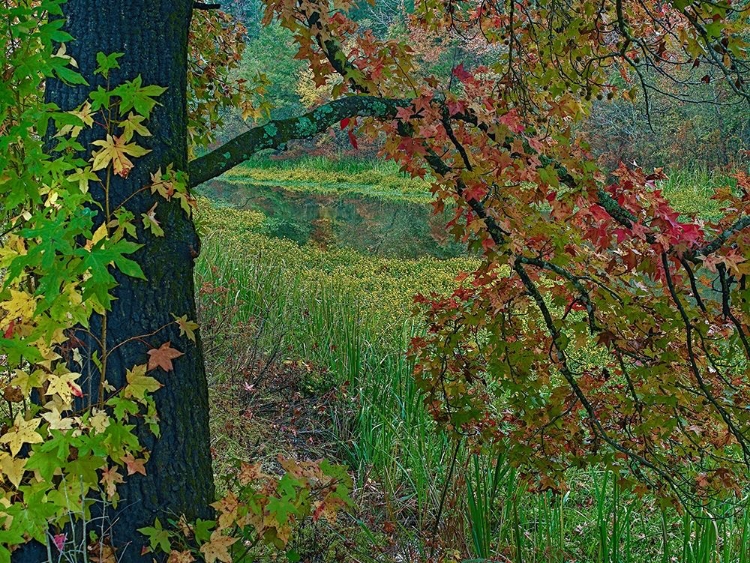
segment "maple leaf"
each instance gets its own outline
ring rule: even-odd
[[[122,136],[125,142],[130,141],[135,133],[145,137],[150,137],[151,133],[143,124],[146,118],[143,116],[135,114],[131,112],[126,120],[120,122],[120,125],[123,129],[123,134]]]
[[[102,469],[102,476],[100,480],[100,483],[105,486],[105,490],[107,495],[110,500],[114,498],[116,494],[116,485],[124,483],[124,478],[117,470],[117,466]]]
[[[94,563],[117,563],[118,559],[112,547],[104,542],[100,541],[94,544],[91,549],[92,552],[88,559]]]
[[[148,461],[145,459],[137,459],[131,454],[129,453],[123,456],[122,455],[122,460],[125,464],[127,469],[127,474],[132,475],[136,473],[139,473],[145,476],[146,474],[145,463]]]
[[[147,393],[153,393],[162,387],[162,384],[152,377],[146,375],[147,369],[146,365],[140,364],[131,369],[126,371],[126,378],[128,385],[124,388],[122,393],[124,398],[133,398],[137,400],[143,399]]]
[[[740,263],[746,262],[746,258],[732,249],[727,254],[722,257],[724,263],[728,270],[728,271],[733,272],[738,276],[740,276],[747,273],[743,267],[739,266]]]
[[[0,437],[0,443],[8,443],[11,453],[14,458],[24,444],[32,444],[44,442],[42,436],[35,431],[41,421],[39,418],[33,418],[27,422],[20,413],[16,417],[14,424],[4,435]]]
[[[260,463],[250,464],[242,461],[238,477],[240,484],[244,486],[257,481],[266,475],[262,471],[262,467]]]
[[[148,371],[155,369],[156,367],[160,367],[165,371],[173,371],[173,367],[172,360],[177,358],[183,355],[184,352],[171,348],[171,342],[166,342],[157,349],[157,348],[148,351],[149,356]]]
[[[67,538],[67,534],[63,533],[61,534],[57,534],[53,536],[53,542],[58,551],[62,552],[64,548]]]
[[[183,551],[172,550],[169,555],[166,563],[194,563],[195,559],[189,550]]]
[[[224,563],[230,563],[232,559],[229,553],[228,548],[235,543],[239,539],[222,535],[220,531],[216,530],[211,535],[210,541],[201,546],[200,551],[204,554],[206,563],[214,563],[218,560]]]
[[[713,273],[717,273],[717,265],[725,262],[722,257],[715,254],[708,255],[710,256],[703,257],[703,266]]]
[[[111,163],[115,174],[120,176],[126,178],[133,167],[133,163],[126,155],[137,157],[143,156],[151,151],[132,143],[127,143],[124,136],[113,136],[108,134],[105,140],[97,140],[92,143],[103,148],[93,154],[93,161],[91,170],[96,171],[104,169]]]
[[[158,205],[158,203],[154,203],[154,204],[146,213],[142,213],[143,224],[145,229],[151,231],[154,236],[160,237],[164,236],[164,231],[156,218],[155,212]]]
[[[523,132],[524,128],[519,115],[516,109],[513,109],[500,117],[499,122],[507,126],[513,132],[517,134]]]
[[[232,525],[237,520],[237,510],[239,506],[239,502],[236,496],[231,491],[219,500],[210,505],[219,512],[218,523],[218,530],[224,529]]]
[[[13,485],[17,488],[21,483],[25,470],[27,459],[17,459],[10,455],[4,452],[0,452],[0,475],[4,474]]]
[[[70,430],[73,426],[74,419],[70,417],[61,417],[61,411],[57,408],[53,406],[52,410],[41,415],[43,419],[49,423],[49,428],[55,430]]]
[[[412,119],[413,112],[411,107],[400,107],[397,109],[396,116],[398,119],[406,121]]]
[[[152,193],[158,193],[167,200],[171,199],[175,192],[175,188],[173,183],[164,179],[160,168],[154,173],[150,175],[152,183],[150,187]]]
[[[452,73],[457,79],[463,83],[473,77],[469,72],[465,70],[463,63],[460,64],[453,69]]]
[[[69,175],[66,179],[70,182],[78,182],[79,189],[83,193],[87,193],[89,189],[89,183],[93,181],[98,183],[99,177],[88,166],[85,168],[77,168],[75,173]]]
[[[81,375],[77,373],[65,373],[61,375],[51,374],[49,377],[49,385],[45,395],[57,395],[67,403],[71,401],[73,396],[82,397],[83,393],[76,381]]]
[[[195,331],[200,327],[196,322],[188,320],[186,315],[179,317],[172,315],[175,319],[179,328],[181,336],[187,336],[187,338],[193,342],[197,341],[196,340],[195,335]]]
[[[92,412],[94,413],[93,416],[90,416],[87,421],[89,426],[96,432],[100,433],[104,432],[110,423],[110,418],[107,413],[103,410],[98,409],[94,408]]]
[[[358,149],[358,142],[354,133],[350,130],[347,132],[350,143],[355,150]]]

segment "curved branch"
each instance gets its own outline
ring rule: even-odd
[[[291,140],[310,138],[325,131],[330,127],[346,118],[359,117],[394,118],[399,107],[406,107],[412,102],[408,100],[380,98],[373,96],[350,96],[327,103],[301,116],[287,119],[271,121],[262,126],[255,127],[231,140],[209,153],[190,162],[189,166],[190,186],[195,186],[216,177],[246,160],[261,150],[279,147]]]
[[[694,262],[698,260],[697,256],[707,256],[719,250],[729,238],[747,228],[750,227],[750,215],[747,215],[737,220],[735,223],[719,234],[711,241],[704,246],[695,250],[689,254],[689,259]]]

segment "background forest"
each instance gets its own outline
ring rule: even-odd
[[[590,119],[583,125],[594,152],[609,169],[614,170],[620,162],[635,163],[647,169],[662,167],[672,171],[708,172],[747,165],[750,142],[750,121],[742,101],[725,83],[715,80],[704,82],[686,78],[682,84],[675,77],[655,76],[647,105],[644,96],[636,96],[634,102],[598,96]],[[263,8],[260,0],[232,0],[225,8],[246,26],[247,44],[237,75],[251,82],[263,74],[268,83],[265,97],[273,118],[290,117],[326,101],[324,95],[316,88],[305,62],[294,59],[296,48],[291,33],[276,22],[262,26]],[[366,30],[371,30],[377,37],[404,40],[421,56],[424,73],[450,78],[453,68],[459,64],[475,65],[493,57],[491,52],[481,51],[480,42],[455,34],[451,37],[430,37],[409,26],[409,15],[414,9],[413,2],[397,0],[379,0],[373,4],[362,2],[350,14]],[[335,141],[328,134],[303,150],[292,147],[284,153],[285,157],[311,153],[335,157],[347,152],[356,157],[372,157],[375,151],[353,150],[345,135],[338,134]],[[222,137],[227,138],[246,127],[239,113],[230,112],[224,118]],[[690,84],[690,95],[683,94],[685,84]]]

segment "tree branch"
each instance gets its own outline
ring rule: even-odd
[[[326,130],[343,119],[357,117],[394,118],[399,107],[407,107],[411,100],[381,98],[373,96],[350,96],[327,103],[301,116],[280,120],[274,120],[245,132],[211,152],[194,160],[189,163],[190,186],[193,187],[217,176],[248,159],[261,150],[279,147],[291,140],[310,138]]]

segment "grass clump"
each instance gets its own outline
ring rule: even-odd
[[[721,218],[720,202],[711,199],[717,189],[728,186],[734,188],[736,187],[736,180],[725,174],[703,170],[677,170],[667,173],[667,179],[659,183],[658,187],[663,190],[664,195],[678,212],[690,215],[696,215],[707,220],[715,220]]]
[[[228,181],[254,184],[279,186],[290,190],[322,193],[359,194],[413,202],[428,202],[431,198],[429,181],[412,177],[400,171],[399,166],[391,161],[359,159],[348,157],[333,160],[325,157],[307,157],[291,160],[272,160],[266,157],[251,159],[227,172],[221,177]]]

